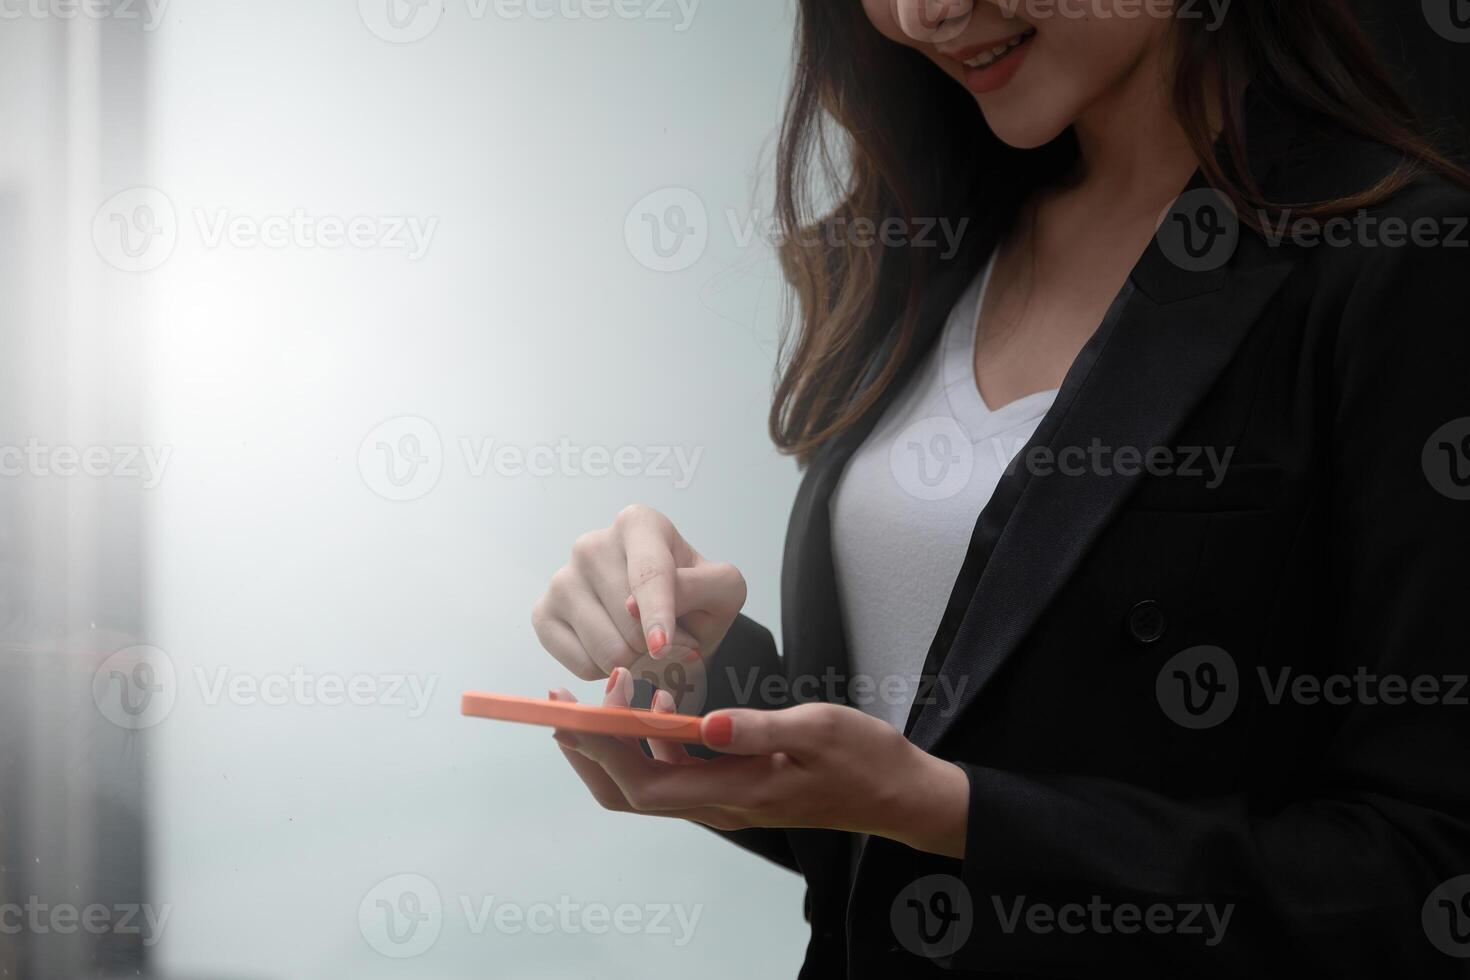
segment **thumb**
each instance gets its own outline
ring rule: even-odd
[[[777,710],[730,709],[714,712],[704,718],[701,725],[701,737],[706,746],[724,753],[742,755],[768,755],[778,753],[801,755],[812,749],[819,738],[820,724],[809,708],[830,707],[823,705],[807,705]]]

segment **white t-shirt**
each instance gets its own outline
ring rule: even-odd
[[[977,321],[994,263],[993,256],[954,306],[940,339],[848,463],[831,502],[835,571],[851,664],[849,702],[903,731],[928,651],[964,559],[977,520],[1013,458],[1025,447],[1056,398],[1056,389],[1028,395],[992,412],[980,395],[974,372]]]

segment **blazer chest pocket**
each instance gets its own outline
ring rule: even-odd
[[[1217,460],[1203,455],[1192,464],[1182,463],[1177,471],[1165,474],[1145,474],[1130,501],[1130,508],[1137,510],[1172,512],[1243,512],[1272,510],[1280,498],[1285,474],[1284,468],[1273,464],[1232,464],[1221,469]]]

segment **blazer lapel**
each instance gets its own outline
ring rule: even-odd
[[[1173,260],[1157,235],[1097,331],[1069,371],[1052,410],[1018,461],[1035,446],[1047,446],[1053,460],[1066,447],[1166,447],[1225,367],[1284,280],[1292,264],[1285,254],[1244,231],[1232,258],[1220,268],[1190,270]],[[1004,479],[978,521],[967,557],[929,654],[925,674],[938,680],[910,717],[910,739],[931,751],[1010,657],[1131,492],[1140,477],[1089,472],[1084,475],[1030,474],[1020,461]],[[1211,194],[1199,174],[1175,207],[1194,221],[1203,195]]]

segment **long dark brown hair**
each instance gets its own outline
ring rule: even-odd
[[[827,232],[865,220],[876,226],[896,217],[912,229],[936,220],[966,231],[966,241],[985,241],[1012,221],[1034,190],[1060,180],[1076,163],[1078,146],[1071,131],[1039,150],[1013,150],[991,133],[971,96],[921,53],[882,37],[856,0],[799,0],[795,75],[782,125],[775,185],[780,259],[795,300],[781,346],[780,369],[768,423],[776,446],[806,462],[819,446],[861,419],[894,380],[914,344],[922,289],[944,259],[936,248],[888,247],[870,237]],[[1377,183],[1346,199],[1292,204],[1299,216],[1322,218],[1379,204],[1430,170],[1470,187],[1470,175],[1437,150],[1391,79],[1345,0],[1238,0],[1220,25],[1179,17],[1172,36],[1173,106],[1208,180],[1253,228],[1253,215],[1276,215],[1286,205],[1266,200],[1247,166],[1243,100],[1248,81],[1282,94],[1303,111],[1401,152],[1403,163]]]

